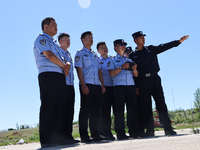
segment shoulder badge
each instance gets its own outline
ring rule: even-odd
[[[76,63],[77,62],[80,60],[80,56],[76,56],[75,59]]]
[[[43,39],[39,41],[41,45],[46,45],[46,41],[47,40]]]

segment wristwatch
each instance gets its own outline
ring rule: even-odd
[[[122,70],[123,69],[122,66],[118,67]]]

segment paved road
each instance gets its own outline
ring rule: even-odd
[[[105,141],[97,142],[89,144],[83,144],[83,143],[64,146],[61,146],[49,148],[40,148],[40,143],[32,143],[28,144],[18,145],[0,146],[0,150],[52,150],[133,150],[131,149],[138,150],[200,150],[200,134],[195,134],[191,133],[191,129],[185,129],[181,130],[176,130],[178,134],[179,135],[173,136],[164,136],[164,131],[156,131],[155,133],[155,137],[150,138],[132,139],[125,140],[119,141],[117,140],[109,142]]]

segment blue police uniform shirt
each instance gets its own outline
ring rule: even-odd
[[[43,33],[36,38],[34,42],[34,48],[33,46],[34,55],[36,63],[38,70],[39,73],[46,72],[56,72],[61,73],[63,74],[64,72],[62,68],[49,60],[43,53],[44,51],[48,51],[49,50],[53,53],[59,58],[63,61],[63,58],[61,54],[60,53],[60,47],[56,44],[56,40],[47,34],[45,33]]]
[[[104,83],[105,86],[113,86],[112,76],[111,78],[108,71],[107,63],[108,65],[108,63],[112,58],[113,57],[109,56],[105,59],[104,57],[100,56],[98,59],[100,67],[102,72]]]
[[[66,77],[66,84],[69,85],[74,85],[74,79],[73,66],[73,62],[71,56],[71,55],[67,50],[67,52],[63,49],[61,47],[61,52],[65,60],[65,61],[70,62],[71,66],[69,71],[69,75],[67,76]]]
[[[98,73],[98,69],[100,69],[99,63],[97,59],[98,59],[98,57],[95,52],[84,47],[82,47],[84,48],[78,51],[77,52],[75,56],[75,61],[74,66],[82,68],[84,82],[87,84],[101,85],[100,84]],[[80,85],[80,82],[79,83]]]
[[[129,85],[135,85],[135,83],[133,77],[133,71],[127,70],[122,69],[117,75],[113,76],[113,86],[124,85],[128,86]],[[131,62],[133,61],[129,59],[125,56],[123,57],[117,54],[118,55],[114,56],[112,60],[108,62],[107,67],[108,65],[108,70],[111,69],[116,69],[120,67],[123,63],[127,62],[127,61]]]

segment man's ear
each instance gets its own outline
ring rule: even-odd
[[[48,25],[46,23],[44,26],[44,30],[48,29]]]

